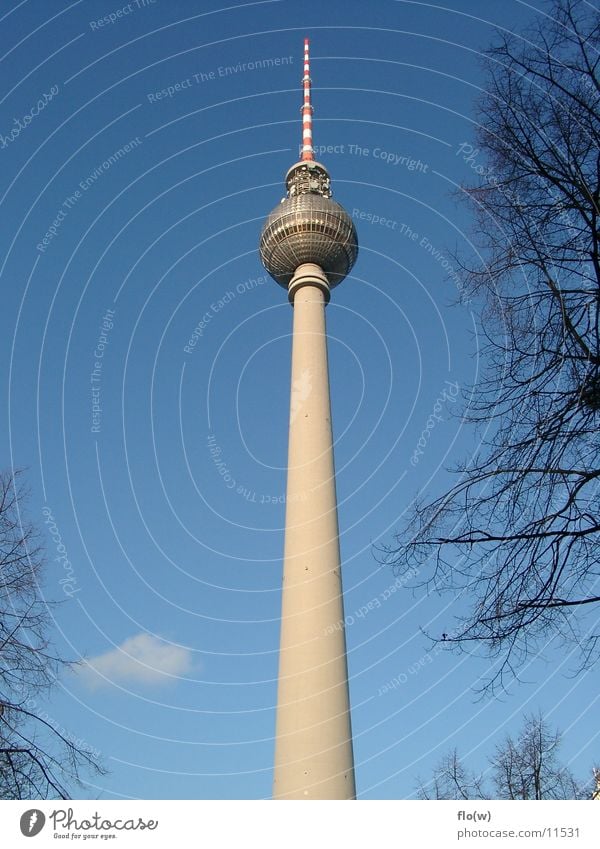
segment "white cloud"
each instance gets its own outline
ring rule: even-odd
[[[84,661],[81,671],[87,684],[92,688],[113,683],[141,683],[145,684],[166,683],[188,672],[192,664],[191,650],[171,644],[147,633],[141,633],[127,639],[117,648]]]

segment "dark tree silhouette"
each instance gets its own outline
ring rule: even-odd
[[[79,782],[81,770],[88,768],[97,773],[103,771],[93,752],[82,746],[39,708],[39,700],[54,685],[59,669],[72,664],[52,653],[48,638],[51,623],[48,604],[41,596],[39,582],[44,562],[44,551],[35,527],[26,521],[23,512],[25,494],[17,489],[18,474],[2,473],[0,477],[0,799],[68,798],[68,784]]]
[[[471,773],[464,767],[456,748],[444,756],[437,766],[431,779],[427,782],[418,779],[417,795],[420,799],[449,800],[488,799],[482,777]]]
[[[587,787],[577,781],[569,769],[560,763],[558,757],[561,735],[556,731],[551,730],[541,715],[524,716],[522,729],[515,740],[509,734],[496,748],[493,755],[488,758],[489,767],[483,775],[472,774],[464,767],[455,749],[444,757],[436,769],[430,782],[418,782],[418,797],[424,799],[503,799],[507,800],[580,799],[589,799],[592,792],[591,784]]]
[[[481,442],[475,457],[456,469],[457,483],[439,497],[417,504],[410,523],[384,555],[399,573],[417,565],[428,589],[463,591],[473,604],[448,640],[464,648],[475,641],[499,658],[498,673],[485,686],[500,685],[507,673],[518,674],[518,667],[540,637],[573,638],[580,648],[581,667],[594,661],[599,646],[600,556],[600,208],[600,14],[589,3],[560,0],[525,38],[503,34],[486,56],[487,84],[481,99],[477,145],[461,145],[461,154],[478,175],[478,185],[460,193],[475,212],[480,253],[477,265],[459,257],[466,289],[479,306],[486,367],[481,383],[470,392],[462,414],[479,429]]]

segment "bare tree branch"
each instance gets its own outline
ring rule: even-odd
[[[558,755],[561,739],[560,733],[549,728],[540,713],[524,716],[522,729],[515,740],[509,735],[497,745],[494,752],[488,759],[487,778],[469,773],[462,763],[455,749],[441,760],[428,783],[418,779],[417,794],[421,799],[506,799],[510,800],[577,799],[589,799],[593,791],[592,785],[586,786],[576,780],[569,769],[560,763]]]
[[[80,745],[33,707],[55,682],[60,669],[73,665],[52,653],[47,635],[50,627],[49,604],[40,594],[39,583],[44,564],[44,553],[36,528],[25,522],[23,511],[26,494],[17,488],[19,474],[2,473],[0,477],[0,799],[69,798],[69,785],[80,783],[82,769],[98,773],[104,771],[91,749]]]
[[[462,416],[476,428],[486,427],[486,435],[475,458],[454,469],[458,480],[449,491],[427,502],[417,502],[407,527],[385,551],[383,559],[401,573],[420,574],[421,586],[473,598],[472,609],[451,628],[455,647],[475,641],[503,660],[489,686],[501,685],[544,637],[578,642],[583,667],[595,661],[600,631],[595,607],[600,599],[600,125],[600,13],[589,4],[574,0],[556,0],[552,12],[526,39],[502,33],[487,55],[487,85],[481,103],[477,151],[480,184],[463,188],[462,197],[475,211],[480,262],[458,257],[466,290],[479,306],[486,370],[480,383],[468,393]]]

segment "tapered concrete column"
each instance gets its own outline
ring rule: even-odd
[[[319,266],[306,264],[297,269],[289,289],[294,311],[284,566],[274,782],[273,796],[277,799],[354,799],[355,789],[344,623],[325,325],[325,306],[330,293],[326,278]]]

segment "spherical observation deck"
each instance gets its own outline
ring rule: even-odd
[[[269,215],[263,227],[260,239],[260,257],[267,271],[278,283],[287,288],[297,268],[306,262],[319,265],[327,277],[330,287],[338,284],[349,272],[355,263],[358,252],[357,234],[351,218],[341,205],[323,193],[326,189],[316,190],[306,189],[304,179],[307,172],[314,177],[328,177],[326,170],[315,163],[302,164],[291,169],[292,177],[287,180],[289,194]]]

